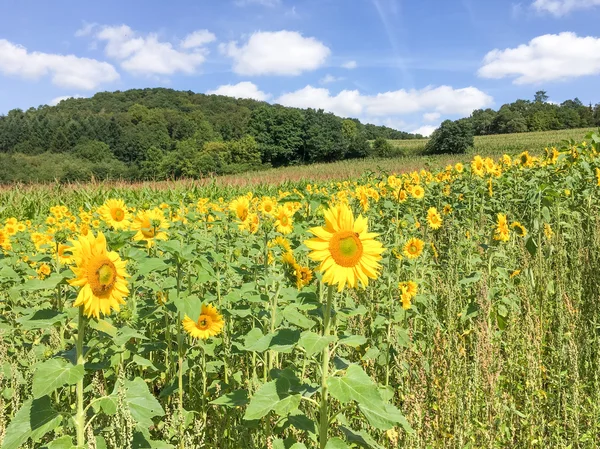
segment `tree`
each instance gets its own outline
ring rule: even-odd
[[[465,153],[469,148],[474,146],[474,140],[472,128],[468,120],[461,120],[457,121],[445,120],[433,133],[427,143],[425,150],[426,154],[440,154],[453,153],[451,154]]]
[[[546,91],[540,90],[535,93],[534,100],[537,103],[545,103],[548,99],[549,98]]]
[[[388,140],[382,137],[379,137],[374,141],[373,146],[374,154],[379,157],[390,157],[393,150],[392,146]]]

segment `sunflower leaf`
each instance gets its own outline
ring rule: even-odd
[[[33,377],[32,388],[32,393],[35,400],[48,394],[65,385],[73,385],[83,378],[84,374],[84,367],[81,365],[74,365],[68,361],[59,358],[55,358],[44,362],[38,365]]]

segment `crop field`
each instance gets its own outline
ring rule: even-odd
[[[587,133],[594,131],[594,128],[583,128],[579,129],[569,129],[554,131],[547,131],[506,134],[475,136],[475,140],[474,153],[489,156],[501,155],[504,153],[516,153],[526,150],[533,152],[538,152],[543,151],[545,147],[560,146],[561,142],[572,139],[577,140]],[[425,148],[428,139],[414,139],[412,140],[391,140],[389,141],[397,151],[401,151],[408,156],[421,153]]]
[[[328,179],[316,173],[316,181],[262,178],[262,183],[181,183],[153,185],[91,185],[84,188],[16,187],[1,190],[0,277],[0,449],[153,448],[285,449],[410,448],[596,448],[600,447],[600,136],[571,130],[575,142],[545,151],[534,135],[479,138],[476,149],[485,156],[469,155],[467,160],[439,159],[432,167],[381,162],[381,170],[361,175],[351,168]]]

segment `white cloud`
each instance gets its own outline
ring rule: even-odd
[[[346,78],[340,77],[336,77],[330,74],[328,74],[319,80],[320,85],[321,84],[327,84],[336,82],[344,80]]]
[[[426,125],[424,125],[412,131],[411,132],[411,133],[416,134],[420,134],[426,137],[429,137],[437,128],[436,126]]]
[[[170,42],[161,42],[156,34],[140,35],[126,25],[119,26],[105,26],[95,36],[97,40],[106,42],[105,54],[109,57],[119,60],[122,68],[133,73],[151,75],[169,75],[179,72],[190,74],[196,73],[199,66],[205,61],[208,50],[201,46],[208,43],[210,36],[203,30],[189,34],[182,43],[189,46],[177,51]]]
[[[185,39],[181,42],[180,46],[185,49],[201,47],[206,44],[210,43],[216,40],[216,36],[208,30],[199,30],[194,32],[187,35]]]
[[[355,69],[357,66],[357,62],[353,60],[351,60],[342,64],[342,68],[349,69]]]
[[[318,88],[308,85],[302,89],[281,95],[276,101],[282,105],[303,108],[320,108],[339,115],[346,116],[386,117],[400,115],[405,115],[422,111],[428,111],[441,114],[469,115],[473,110],[489,106],[493,103],[493,98],[476,88],[472,87],[457,89],[447,86],[434,87],[430,86],[419,90],[400,90],[381,93],[374,95],[364,95],[355,90],[344,90],[336,95],[332,95],[327,88]]]
[[[423,118],[425,121],[432,122],[438,120],[441,116],[442,115],[438,112],[434,112],[430,113],[427,113],[423,114]]]
[[[230,84],[220,86],[214,90],[205,92],[208,94],[223,95],[236,98],[248,98],[261,101],[265,101],[269,99],[271,95],[259,90],[259,88],[252,82],[245,81],[234,85]]]
[[[535,0],[531,6],[539,12],[547,12],[552,14],[557,17],[565,15],[574,10],[591,8],[595,6],[600,6],[600,0]]]
[[[97,26],[97,23],[88,23],[84,21],[84,26],[83,24],[82,28],[78,29],[75,34],[76,37],[81,37],[90,35],[95,27]]]
[[[51,76],[52,83],[60,87],[89,90],[97,88],[100,84],[114,81],[119,79],[119,74],[111,64],[88,58],[83,58],[72,55],[65,55],[36,52],[29,52],[26,48],[0,38],[0,72],[9,75],[18,76],[31,79],[38,79],[47,75]]]
[[[485,78],[493,78],[497,79],[509,76],[516,76],[513,84],[532,84],[547,81],[563,80],[588,75],[600,74],[600,38],[590,37],[579,37],[573,32],[564,32],[559,34],[549,34],[536,37],[527,44],[523,44],[515,48],[495,49],[489,52],[484,58],[483,65],[478,71],[478,75]]]
[[[61,102],[61,101],[66,100],[72,98],[85,98],[85,97],[81,95],[75,94],[76,95],[72,95],[60,96],[53,99],[48,103],[49,105],[54,106]]]
[[[330,53],[330,49],[315,38],[309,37],[304,37],[298,32],[282,30],[277,32],[257,32],[251,35],[247,42],[241,46],[235,41],[220,45],[221,52],[234,60],[233,71],[242,75],[299,75],[303,72],[315,70],[324,64]]]

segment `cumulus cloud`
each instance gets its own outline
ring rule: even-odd
[[[439,120],[439,119],[441,116],[442,115],[438,112],[433,112],[431,113],[427,113],[423,114],[423,119],[426,121],[431,122]]]
[[[216,36],[208,30],[199,30],[194,32],[187,35],[185,39],[181,42],[180,46],[185,49],[201,47],[216,40]]]
[[[351,60],[342,64],[342,68],[349,69],[355,69],[357,66],[357,62],[353,60]]]
[[[66,100],[72,98],[85,98],[84,96],[77,94],[73,95],[60,96],[53,99],[48,103],[49,105],[54,106],[60,103],[61,101]]]
[[[304,72],[314,70],[322,66],[330,54],[330,49],[321,42],[312,37],[304,37],[298,32],[282,30],[277,32],[257,32],[251,35],[247,42],[241,46],[235,41],[220,45],[221,53],[234,60],[233,72],[243,75],[299,75]]]
[[[155,34],[142,35],[134,31],[127,25],[119,26],[104,26],[96,33],[95,37],[98,41],[105,42],[105,54],[109,57],[120,61],[121,67],[125,70],[136,74],[155,75],[171,75],[178,72],[189,74],[196,73],[197,69],[204,63],[208,50],[202,46],[214,40],[214,35],[206,30],[197,31],[188,35],[181,43],[181,49],[176,49],[172,43],[159,40],[159,37]]]
[[[262,101],[266,101],[272,96],[262,91],[252,82],[245,81],[234,85],[230,84],[219,86],[217,89],[205,92],[208,94],[222,95],[237,98],[247,98]]]
[[[416,134],[420,134],[426,137],[429,137],[437,128],[436,126],[426,125],[424,125],[412,131],[411,132],[411,133]]]
[[[534,0],[531,6],[539,12],[546,12],[558,17],[565,15],[574,10],[591,8],[595,6],[600,6],[600,0]]]
[[[311,107],[318,108],[344,116],[359,116],[376,117],[404,115],[422,111],[428,111],[440,114],[454,114],[469,115],[473,110],[489,106],[493,103],[492,97],[474,87],[455,89],[449,86],[429,87],[419,89],[391,91],[374,95],[364,95],[356,90],[344,90],[333,96],[327,88],[318,88],[308,85],[302,89],[281,95],[276,101],[282,105],[303,108]]]
[[[590,37],[579,37],[573,32],[564,32],[559,34],[549,34],[536,37],[526,44],[521,45],[515,48],[495,49],[489,52],[484,58],[483,65],[478,71],[478,75],[485,78],[500,78],[516,76],[513,84],[533,84],[548,81],[558,81],[583,76],[600,74],[600,38]]]
[[[47,75],[51,76],[52,83],[60,87],[90,90],[97,88],[100,84],[111,82],[119,79],[119,74],[111,64],[88,58],[83,58],[72,55],[65,55],[37,52],[30,52],[24,47],[0,38],[0,72],[9,75],[37,80]]]

